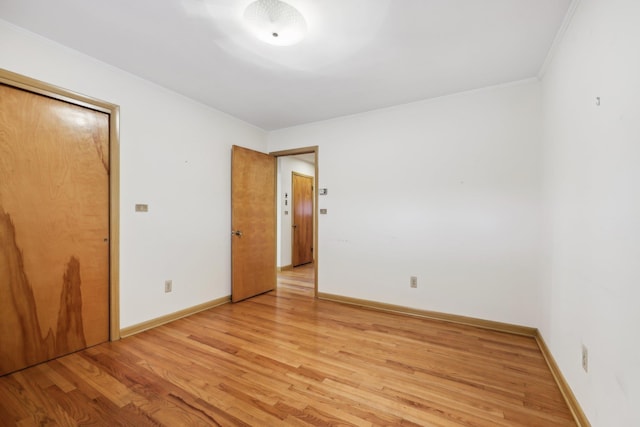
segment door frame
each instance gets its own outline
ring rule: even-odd
[[[109,306],[109,341],[115,341],[120,339],[119,295],[119,210],[120,189],[119,184],[120,176],[119,169],[120,165],[119,154],[119,106],[110,103],[86,96],[34,79],[0,68],[0,83],[13,87],[86,108],[105,113],[109,115],[109,232],[109,294],[108,302]]]
[[[318,162],[319,156],[319,146],[310,146],[298,148],[271,152],[268,154],[277,158],[302,154],[314,154],[314,203],[313,212],[314,218],[313,243],[314,253],[313,251],[314,267],[314,298],[318,298],[318,268],[319,264],[318,231],[318,211],[318,200],[319,188],[318,184],[319,180],[319,166]],[[278,209],[278,204],[276,203],[275,209]]]

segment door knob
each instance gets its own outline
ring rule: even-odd
[[[232,229],[231,233],[232,237],[234,235],[240,237],[241,237],[243,233],[239,230],[238,230],[233,231]]]

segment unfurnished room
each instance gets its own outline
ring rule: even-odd
[[[640,2],[629,0],[0,0],[0,425],[245,426],[563,426],[640,427],[640,118]]]

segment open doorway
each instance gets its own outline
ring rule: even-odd
[[[277,255],[278,287],[314,297],[317,293],[317,268],[318,262],[317,239],[317,186],[318,174],[317,147],[308,147],[300,149],[269,153],[277,157]]]

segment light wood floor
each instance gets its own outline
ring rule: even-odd
[[[241,303],[224,305],[113,343],[104,344],[0,378],[0,425],[153,425],[182,426],[249,425],[256,426],[305,425],[500,426],[574,426],[570,414],[533,339],[423,319],[373,311],[310,298],[314,287],[307,268],[281,274],[279,289]]]
[[[289,270],[278,273],[278,289],[282,290],[286,290],[311,297],[314,295],[314,289],[315,285],[314,280],[314,263],[309,263],[293,269],[294,270]]]

